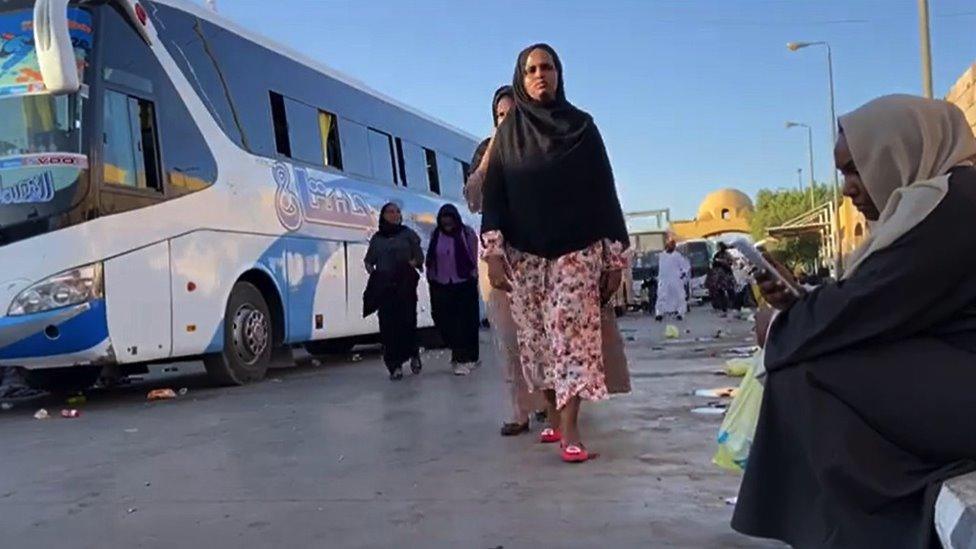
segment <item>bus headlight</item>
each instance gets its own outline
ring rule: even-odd
[[[95,263],[56,274],[33,285],[22,292],[14,299],[8,311],[8,316],[14,316],[42,312],[87,302],[103,297],[103,290],[102,263]]]

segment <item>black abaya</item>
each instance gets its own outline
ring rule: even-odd
[[[976,216],[976,169],[954,171],[948,195],[929,217],[887,248],[868,257],[849,280],[823,286],[800,301],[774,322],[766,348],[767,375],[760,417],[732,523],[736,530],[751,535],[780,539],[796,547],[846,547],[923,548],[939,546],[933,524],[934,500],[944,480],[976,469],[976,307],[976,231],[960,230]]]
[[[413,297],[393,294],[380,305],[378,312],[380,332],[384,351],[384,363],[391,374],[407,361],[420,355],[417,339],[417,298]]]
[[[465,282],[454,284],[441,284],[430,281],[430,295],[433,320],[446,346],[452,350],[452,362],[464,364],[477,362],[479,357],[480,307],[477,278]]]

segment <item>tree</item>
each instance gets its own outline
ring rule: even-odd
[[[767,229],[778,226],[811,210],[809,188],[802,191],[795,189],[762,189],[757,195],[755,211],[751,223],[752,234],[757,241],[767,238]],[[817,260],[820,244],[820,234],[811,233],[794,238],[782,239],[769,247],[769,251],[780,261],[793,268],[803,265],[810,266]],[[814,203],[819,206],[832,200],[828,185],[814,185]]]

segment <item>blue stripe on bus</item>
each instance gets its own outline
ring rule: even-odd
[[[91,302],[88,310],[55,325],[60,333],[56,339],[50,339],[42,330],[0,349],[0,359],[7,360],[11,359],[45,357],[76,353],[92,348],[108,339],[108,331],[105,300],[97,300]],[[44,318],[56,319],[64,310],[57,310],[34,314],[0,318],[0,331],[14,328],[18,325],[30,323],[43,323]]]
[[[334,254],[341,249],[341,244],[337,242],[295,237],[282,237],[272,243],[260,257],[254,266],[272,277],[278,289],[285,311],[285,343],[301,343],[312,339],[314,305],[318,284],[328,262]],[[206,353],[220,353],[224,347],[224,322],[222,318],[206,349]],[[301,268],[302,272],[299,279],[296,272],[288,276],[288,269]],[[288,281],[298,278],[293,285]]]

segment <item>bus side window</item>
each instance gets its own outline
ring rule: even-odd
[[[399,160],[404,164],[402,171],[406,177],[407,184],[412,188],[423,193],[428,188],[428,176],[424,154],[424,149],[418,145],[398,138],[402,153]]]
[[[430,191],[435,194],[441,194],[440,179],[438,173],[436,155],[434,151],[425,148],[424,151],[426,168],[428,177]]]
[[[463,193],[464,177],[462,172],[463,168],[460,162],[451,157],[436,152],[436,166],[440,184],[441,194],[446,197],[456,199],[463,199]]]
[[[341,154],[344,170],[350,173],[368,177],[372,177],[372,169],[369,152],[369,144],[367,136],[367,129],[361,125],[344,118],[338,118],[338,131],[342,134],[341,149]]]
[[[323,153],[325,164],[339,170],[343,170],[342,151],[336,115],[326,111],[318,110],[318,116],[319,126],[321,139],[323,143]]]
[[[152,102],[106,89],[104,96],[104,119],[103,134],[104,152],[103,179],[105,183],[141,189],[151,189],[159,192],[163,191],[158,171],[157,144],[157,135],[154,106]]]
[[[388,134],[370,128],[368,131],[368,137],[370,156],[372,168],[372,176],[380,182],[397,184],[399,182],[394,160],[394,146],[392,137]]]
[[[319,166],[326,165],[325,149],[318,109],[311,106],[270,91],[271,108],[277,152],[282,156]]]
[[[416,182],[412,176],[408,181],[406,169],[406,163],[404,159],[404,150],[402,138],[397,137],[395,140],[395,157],[397,168],[397,173],[401,184],[405,187],[409,185],[409,182]]]

